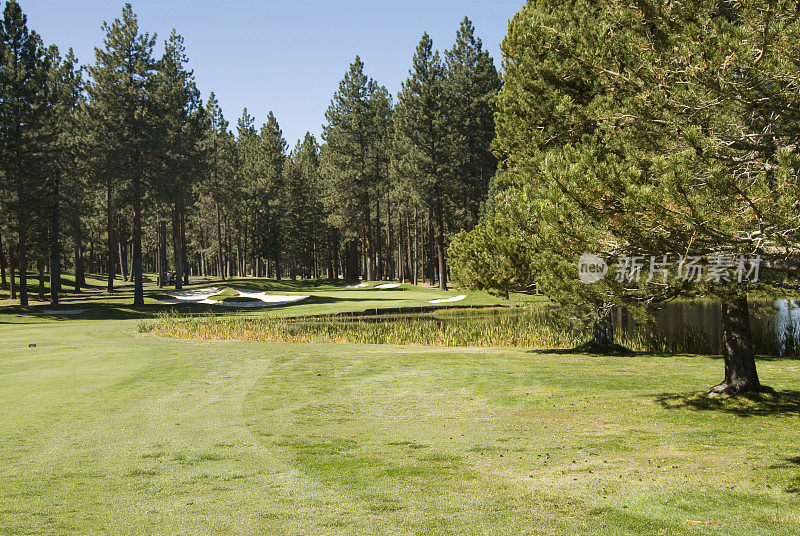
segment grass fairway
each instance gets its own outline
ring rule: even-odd
[[[136,334],[136,320],[59,320],[3,314],[0,325],[0,534],[113,535],[198,534],[289,535],[334,534],[509,534],[797,534],[800,529],[800,407],[798,361],[760,361],[761,378],[781,394],[753,402],[709,402],[690,396],[720,377],[721,362],[708,358],[648,356],[611,358],[560,353],[380,346],[189,342]]]

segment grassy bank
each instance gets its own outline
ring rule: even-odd
[[[778,390],[777,396],[739,401],[705,399],[694,395],[722,375],[718,359],[678,356],[602,357],[565,353],[486,349],[444,349],[391,346],[182,341],[135,334],[138,321],[56,320],[8,316],[0,326],[0,534],[117,535],[199,534],[282,535],[315,534],[459,534],[571,534],[788,535],[800,532],[800,386],[796,361],[760,361],[761,379]]]

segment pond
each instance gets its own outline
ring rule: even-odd
[[[540,304],[523,308],[467,309],[451,308],[429,313],[360,317],[353,320],[360,324],[402,324],[393,328],[397,334],[414,333],[421,340],[430,337],[430,344],[452,338],[466,345],[528,346],[562,348],[575,347],[590,339],[590,327],[585,321],[572,321],[555,306]],[[638,322],[624,308],[614,311],[615,342],[632,350],[663,353],[721,354],[721,304],[710,301],[679,301],[659,305],[651,310],[652,320]],[[760,355],[800,357],[800,299],[751,303],[751,327],[754,349]],[[368,328],[378,333],[377,328]]]
[[[662,340],[667,347],[689,352],[687,346],[696,346],[698,353],[720,353],[722,335],[721,318],[721,306],[718,302],[708,301],[687,301],[662,304],[652,310],[653,318],[653,325],[645,327],[639,326],[625,310],[615,311],[615,325],[629,336],[643,336],[644,332],[649,336]],[[793,356],[800,357],[800,300],[776,300],[771,302],[757,302],[751,305],[751,329],[757,353],[764,355]]]

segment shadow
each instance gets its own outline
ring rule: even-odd
[[[239,278],[229,279],[210,278],[193,282],[183,287],[211,286],[244,287],[255,290],[268,291],[295,291],[300,292],[307,290],[326,288],[334,289],[343,282],[341,279],[337,280],[329,279],[299,279],[295,280],[287,279],[278,280],[274,279],[254,278]]]
[[[557,355],[577,355],[600,356],[614,356],[633,357],[639,355],[645,355],[652,356],[653,354],[641,352],[636,352],[616,344],[610,347],[601,346],[590,343],[586,343],[574,348],[564,349],[565,348],[545,349],[527,349],[523,351],[526,353],[544,355],[542,354]]]
[[[785,390],[780,392],[745,394],[734,397],[721,396],[712,398],[702,393],[666,393],[655,396],[655,401],[666,409],[688,409],[698,411],[712,411],[730,414],[742,417],[763,416],[800,416],[800,390]],[[795,459],[800,463],[800,457]]]
[[[298,303],[305,304],[327,304],[345,302],[364,302],[375,301],[375,298],[353,297],[354,298],[345,297],[315,296],[310,296],[310,297]],[[378,301],[384,302],[399,301],[403,301],[401,298],[387,298],[381,297]]]

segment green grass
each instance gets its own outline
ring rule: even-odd
[[[721,377],[722,365],[718,359],[682,356],[601,357],[563,352],[393,346],[186,341],[136,334],[137,320],[54,319],[9,314],[0,316],[0,534],[113,535],[204,534],[522,535],[623,534],[735,535],[798,534],[800,524],[800,364],[791,360],[760,360],[761,378],[779,394],[751,400],[709,400],[695,394]]]
[[[82,285],[82,290],[92,290],[105,289],[107,285],[105,276],[93,274],[85,274],[85,285]],[[38,299],[39,289],[39,285],[38,274],[34,272],[28,272],[27,277],[28,290],[30,295],[30,299],[34,301]],[[75,279],[74,274],[64,272],[61,276],[61,284],[62,292],[69,295],[74,289],[74,283]],[[0,288],[0,305],[4,305],[6,301],[10,299],[10,288]],[[44,284],[43,288],[46,295],[49,295],[50,289],[50,280],[49,275],[45,274]],[[10,273],[7,268],[6,274],[8,286],[11,280]],[[15,274],[15,280],[19,285],[19,275]],[[122,279],[118,278],[118,284],[125,285]]]
[[[374,289],[375,282],[367,288],[347,288],[348,284],[342,281],[318,280],[277,281],[264,279],[241,278],[223,281],[211,279],[185,286],[185,290],[212,287],[222,288],[224,292],[214,299],[234,298],[237,294],[233,286],[284,295],[305,295],[311,298],[294,304],[268,307],[269,314],[280,316],[300,316],[317,315],[385,308],[430,306],[429,300],[467,294],[467,298],[451,305],[461,306],[478,305],[515,305],[543,301],[542,297],[516,294],[508,301],[481,291],[452,291],[444,292],[432,288],[407,284],[395,289]],[[196,314],[205,313],[228,315],[232,313],[256,317],[264,315],[265,309],[258,308],[241,310],[206,304],[165,305],[161,301],[169,296],[170,288],[159,289],[154,282],[154,276],[147,275],[145,283],[145,307],[132,308],[133,292],[131,284],[118,282],[117,289],[113,295],[103,293],[86,297],[79,302],[65,303],[60,307],[87,309],[86,318],[107,319],[147,318],[166,311]],[[47,303],[37,303],[24,310],[7,299],[0,302],[0,313],[22,313],[53,309]]]

